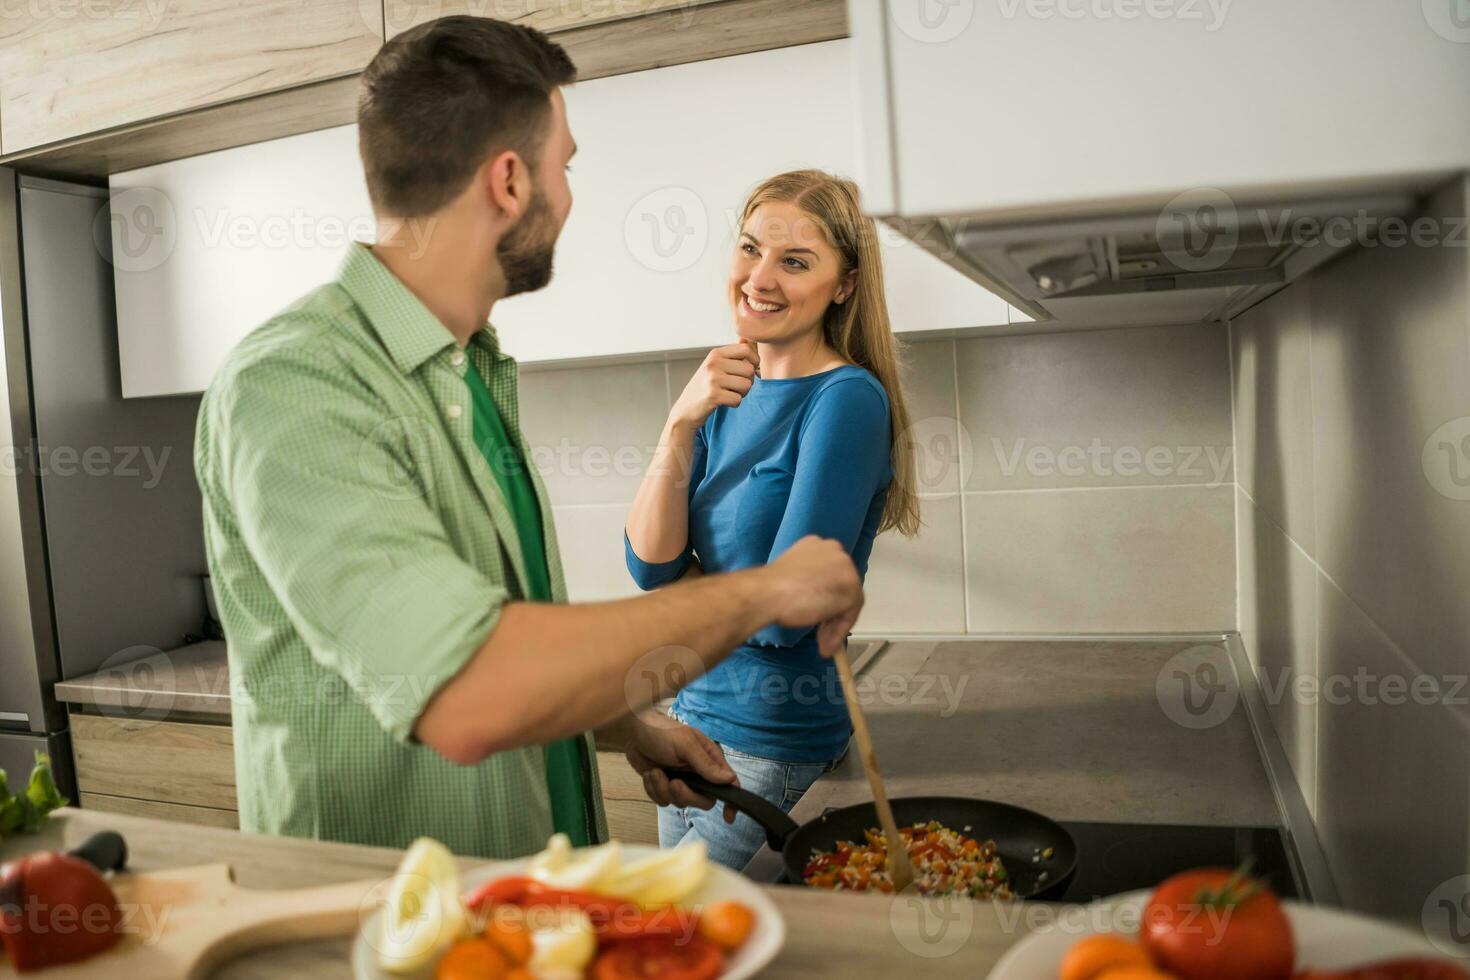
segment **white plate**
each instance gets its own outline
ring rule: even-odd
[[[728,957],[722,980],[740,980],[753,976],[773,960],[784,944],[786,933],[784,921],[776,907],[759,886],[723,866],[711,863],[709,875],[704,885],[686,901],[679,904],[695,906],[726,900],[738,900],[753,909],[755,921],[751,935],[735,954]],[[417,973],[388,973],[377,968],[374,947],[370,939],[381,927],[381,913],[376,913],[364,922],[354,941],[350,960],[356,980],[427,980],[433,976],[432,967]],[[470,892],[490,880],[519,873],[526,864],[525,860],[498,863],[466,874],[462,882],[463,891]],[[624,859],[630,862],[657,852],[658,848],[647,845],[623,844],[622,849]]]
[[[1401,927],[1361,915],[1283,899],[1283,905],[1296,945],[1296,970],[1311,969],[1337,970],[1350,968],[1393,957],[1406,956],[1444,957],[1425,938]],[[989,973],[989,980],[1055,980],[1066,951],[1083,936],[1105,932],[1135,937],[1150,891],[1137,891],[1099,900],[1086,907],[1058,910],[1058,920],[1031,934],[1009,950]]]

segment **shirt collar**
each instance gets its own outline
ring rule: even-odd
[[[383,265],[366,244],[354,242],[349,248],[338,275],[338,283],[360,308],[401,372],[410,374],[432,357],[455,343],[453,335],[394,274]],[[499,349],[498,337],[493,327],[488,324],[471,338],[471,343],[484,349],[497,361],[505,358]]]

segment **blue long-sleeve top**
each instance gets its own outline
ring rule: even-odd
[[[689,539],[682,555],[669,562],[641,561],[624,535],[627,567],[642,590],[654,589],[679,579],[696,556],[706,572],[722,573],[768,564],[805,535],[814,534],[841,542],[864,575],[891,481],[889,400],[883,387],[869,371],[849,365],[807,377],[769,380],[758,377],[738,408],[717,408],[696,435],[690,470]],[[684,688],[677,697],[675,710],[697,728],[736,751],[792,763],[835,760],[844,750],[852,730],[834,665],[819,655],[815,629],[770,626],[757,632],[713,670]]]

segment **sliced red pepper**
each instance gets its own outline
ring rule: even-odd
[[[827,871],[835,871],[845,866],[846,861],[837,854],[824,854],[812,859],[804,870],[803,877],[809,876]]]
[[[940,843],[924,843],[913,849],[910,853],[911,860],[936,852],[943,856],[945,860],[950,861],[954,860],[955,856],[950,850]]]
[[[681,939],[694,935],[699,919],[696,913],[673,906],[646,911],[629,901],[593,893],[553,888],[533,878],[518,876],[498,879],[480,887],[466,899],[466,905],[473,915],[482,915],[495,905],[512,905],[529,910],[544,908],[572,907],[584,913],[602,940],[622,940],[650,936],[671,936]]]
[[[528,876],[511,876],[490,881],[470,893],[465,899],[465,904],[470,911],[479,912],[484,906],[499,904],[516,904],[534,887],[541,884]]]

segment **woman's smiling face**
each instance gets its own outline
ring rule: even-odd
[[[745,222],[736,245],[729,278],[729,298],[735,317],[736,330],[740,338],[760,342],[788,342],[818,330],[829,304],[843,301],[852,289],[853,274],[843,275],[841,256],[828,241],[819,224],[797,206],[787,202],[766,202],[757,207]]]

